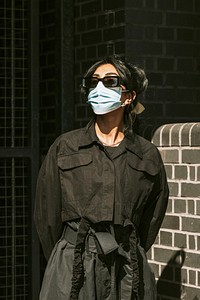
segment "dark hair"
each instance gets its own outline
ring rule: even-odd
[[[125,127],[125,131],[132,131],[134,121],[136,117],[135,108],[138,102],[137,96],[146,90],[148,84],[148,80],[145,73],[143,69],[126,61],[115,55],[113,56],[109,56],[102,59],[93,64],[86,72],[83,77],[88,77],[92,76],[97,68],[102,65],[106,64],[110,64],[114,66],[119,74],[121,80],[121,84],[123,84],[129,92],[136,91],[136,96],[135,100],[125,107],[124,118]],[[84,98],[87,98],[88,94],[88,90],[82,87],[81,91]]]

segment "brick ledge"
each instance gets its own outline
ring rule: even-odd
[[[157,147],[161,147],[182,146],[200,146],[200,122],[195,122],[197,123],[182,123],[166,124],[159,127],[155,132],[153,136],[152,141]]]

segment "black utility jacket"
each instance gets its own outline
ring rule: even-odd
[[[61,235],[65,222],[78,219],[83,217],[93,223],[108,221],[125,226],[125,223],[130,222],[136,226],[141,246],[147,251],[153,244],[164,217],[167,205],[168,195],[168,187],[164,167],[158,149],[150,142],[135,134],[132,136],[126,136],[119,146],[111,149],[105,147],[99,142],[94,129],[94,122],[92,121],[84,128],[68,132],[58,137],[49,150],[40,170],[38,178],[36,195],[35,222],[44,252],[47,260],[56,242],[57,242]]]

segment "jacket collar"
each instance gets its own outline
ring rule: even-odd
[[[81,147],[88,146],[94,143],[98,143],[98,139],[96,134],[94,126],[95,122],[95,119],[92,119],[82,130],[78,146]],[[143,157],[141,146],[138,135],[134,133],[131,135],[132,134],[127,134],[125,137],[125,147],[128,151],[132,152],[137,155],[141,160]]]
[[[126,149],[135,154],[141,159],[143,158],[143,155],[141,145],[139,138],[140,137],[136,134],[134,132],[131,136],[131,134],[127,134],[125,137],[126,141],[125,139],[125,145]]]
[[[98,140],[98,139],[95,132],[94,123],[95,119],[93,119],[86,125],[87,126],[82,129],[80,138],[78,147],[82,147],[87,146],[92,144],[99,141]]]

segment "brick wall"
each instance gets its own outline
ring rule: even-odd
[[[199,121],[200,104],[198,100],[200,95],[199,73],[200,69],[200,9],[199,0],[143,0],[139,1],[127,0],[120,1],[94,0],[74,0],[75,12],[74,20],[75,26],[75,53],[75,88],[76,92],[75,115],[75,127],[83,126],[91,117],[91,112],[87,105],[80,100],[79,91],[80,77],[91,63],[102,55],[115,53],[123,56],[145,68],[149,79],[149,87],[145,95],[142,96],[146,109],[140,121],[142,134],[150,139],[156,127],[166,123],[185,122],[190,122]]]
[[[55,0],[50,1],[46,0],[39,0],[40,8],[40,66],[40,144],[41,152],[45,153],[52,142],[56,137],[59,133],[60,125],[58,116],[60,107],[58,84],[58,69],[57,48],[59,45],[59,41],[57,32],[58,30],[58,20],[56,4]]]
[[[180,122],[190,122],[199,121],[200,104],[198,100],[200,96],[200,78],[199,74],[200,68],[200,6],[198,0],[166,0],[138,1],[126,0],[126,37],[125,41],[126,47],[125,53],[131,60],[135,60],[145,68],[149,79],[149,87],[144,98],[146,110],[143,116],[142,125],[148,124],[146,134],[151,134],[152,129],[157,127],[161,124]]]
[[[61,0],[57,1],[39,0],[40,26],[40,110],[40,143],[41,153],[45,154],[50,145],[60,133],[74,129],[74,75],[74,50],[73,43],[74,39],[73,32],[73,22],[74,18],[73,11],[73,0]]]
[[[105,0],[74,0],[75,8],[74,23],[75,33],[74,31],[75,45],[74,53],[75,59],[75,92],[76,90],[75,99],[75,127],[81,127],[85,125],[91,117],[92,113],[88,105],[82,102],[79,91],[80,89],[80,79],[83,75],[88,67],[101,56],[114,54],[115,53],[122,55],[125,53],[125,45],[124,41],[125,35],[125,13],[124,9],[125,1],[117,1],[113,0],[109,1]]]
[[[91,108],[80,99],[80,79],[89,65],[103,55],[116,54],[123,56],[145,68],[149,79],[149,87],[145,95],[140,98],[144,102],[146,109],[140,119],[141,134],[150,139],[156,128],[163,124],[179,122],[190,122],[199,121],[200,104],[198,100],[200,95],[199,75],[200,67],[200,9],[199,0],[143,0],[139,1],[125,0],[120,1],[110,0],[64,0],[54,1],[40,0],[40,83],[41,117],[41,146],[44,152],[57,135],[65,128],[69,129],[68,125],[62,125],[66,121],[64,116],[60,121],[60,107],[70,107],[74,105],[74,116],[69,114],[68,118],[74,118],[70,126],[75,128],[84,126],[92,116]],[[66,79],[63,80],[63,75],[60,70],[69,58],[69,51],[71,67],[65,67]],[[70,11],[63,28],[61,22],[63,10]],[[71,32],[63,42],[63,35],[70,30]],[[66,43],[69,39],[74,40],[70,44]],[[65,95],[60,95],[65,88]],[[62,42],[68,46],[64,49]],[[60,51],[62,47],[62,56]]]
[[[156,241],[154,245],[148,254],[149,259],[158,280],[158,291],[159,295],[158,299],[174,299],[195,300],[200,299],[200,266],[199,262],[200,240],[200,139],[200,123],[181,123],[179,124],[170,124],[161,126],[155,133],[153,138],[153,142],[160,150],[166,169],[170,191],[170,198],[167,213]]]

